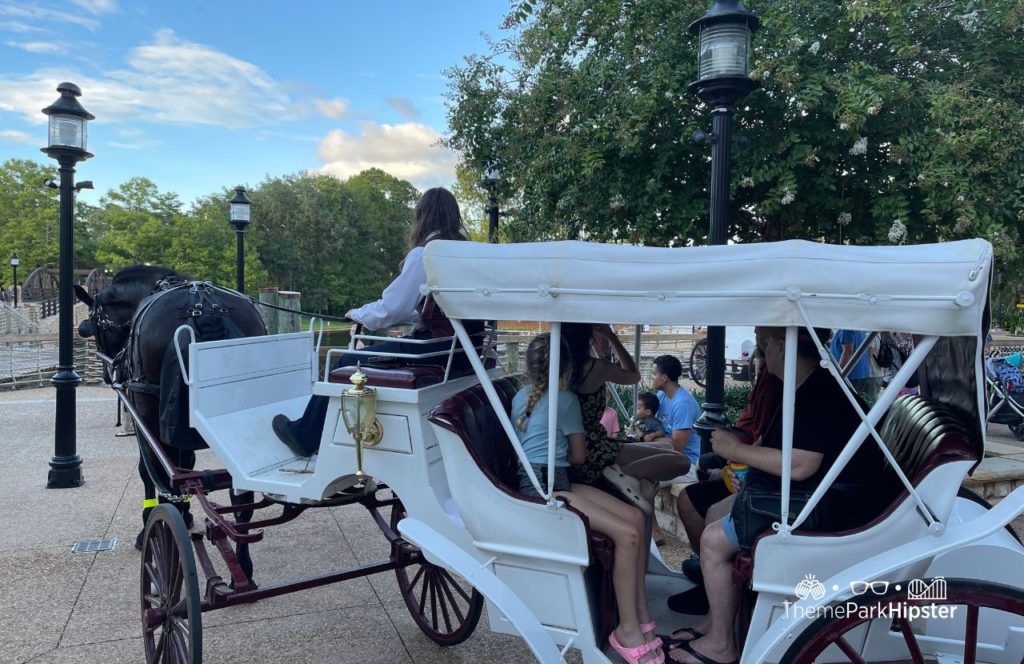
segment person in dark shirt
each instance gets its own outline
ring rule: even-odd
[[[801,329],[798,338],[791,483],[793,491],[810,491],[818,486],[860,423],[860,418],[834,378],[820,364],[817,349],[809,333]],[[750,548],[751,542],[740,543],[731,513],[707,526],[701,538],[701,565],[709,602],[709,613],[702,623],[688,632],[692,639],[678,639],[669,653],[669,660],[689,664],[702,664],[702,657],[715,662],[733,662],[739,658],[734,628],[736,606],[731,574],[733,557],[742,548]],[[828,530],[841,530],[865,523],[877,514],[885,492],[876,487],[884,467],[884,458],[874,441],[866,440],[824,498],[819,508]],[[782,411],[778,407],[764,430],[760,445],[747,445],[728,429],[717,429],[712,436],[712,447],[720,456],[749,467],[743,486],[775,490],[781,489],[782,463]],[[763,328],[765,335],[764,352],[768,371],[781,380],[784,376],[786,328]],[[818,331],[819,339],[827,339],[828,331]],[[838,494],[846,494],[845,498],[834,499]]]

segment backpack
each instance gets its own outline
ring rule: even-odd
[[[895,343],[891,341],[883,341],[875,357],[878,366],[884,369],[892,369],[901,367],[906,358],[899,346]]]

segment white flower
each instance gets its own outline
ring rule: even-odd
[[[973,33],[977,31],[980,18],[978,11],[974,10],[972,12],[957,16],[957,19],[965,31]]]
[[[560,8],[556,6],[550,8],[549,13],[550,18],[556,18],[560,16],[562,12]]]
[[[813,55],[817,55],[820,48],[820,41],[815,41],[808,47],[808,51]]]
[[[955,224],[954,230],[959,234],[966,234],[970,230],[971,226],[971,219],[966,216],[961,215],[957,220]]]
[[[852,219],[851,213],[847,212],[842,212],[838,215],[837,222],[840,226],[845,226],[851,223]]]
[[[748,176],[743,178],[740,183],[740,187],[745,188],[750,188],[754,186],[754,182],[752,178]]]
[[[848,152],[852,155],[861,155],[866,154],[867,150],[868,140],[866,137],[861,137],[853,146]]]
[[[879,107],[873,105],[868,107],[867,112],[868,114],[872,116],[876,115],[879,111]]]
[[[609,206],[613,209],[620,209],[624,207],[626,202],[624,198],[621,194],[617,194],[609,199]]]
[[[784,194],[780,202],[782,206],[783,205],[788,205],[795,200],[795,195],[786,188],[783,189]]]
[[[613,34],[613,38],[617,39],[618,40],[624,39],[625,35],[625,34],[622,30],[618,31]]]
[[[925,175],[923,173],[919,173],[921,174],[918,174],[917,179],[918,182],[924,182],[926,179]]]
[[[841,122],[839,126],[840,130],[847,130],[849,127],[848,123],[842,122]]]
[[[790,43],[796,48],[802,47],[805,43],[803,39],[798,36],[794,36],[790,39]]]
[[[901,243],[906,236],[908,230],[901,220],[897,218],[893,222],[888,232],[888,238],[890,242],[894,244]]]

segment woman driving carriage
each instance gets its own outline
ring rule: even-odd
[[[426,191],[417,202],[407,253],[401,265],[401,272],[384,290],[379,299],[346,313],[345,317],[369,329],[375,330],[403,324],[413,324],[414,328],[410,338],[419,340],[432,338],[432,331],[423,321],[418,308],[420,300],[420,286],[426,282],[426,273],[423,266],[422,249],[430,242],[437,239],[454,240],[468,240],[457,201],[452,193],[443,188],[433,188]],[[309,456],[319,448],[330,398],[313,395],[300,419],[292,420],[280,413],[273,418],[272,425],[275,434],[297,456]],[[446,342],[431,344],[410,344],[397,340],[377,343],[372,347],[375,353],[425,354],[449,349],[450,344]],[[353,355],[342,355],[335,363],[334,368],[355,364],[360,358]],[[434,358],[424,358],[423,363],[429,363]]]
[[[708,526],[700,540],[700,559],[710,610],[704,621],[671,644],[669,660],[689,664],[714,664],[737,661],[739,652],[734,631],[736,603],[732,578],[732,561],[737,551],[750,548],[757,534],[745,496],[753,490],[781,493],[782,459],[782,423],[778,408],[766,427],[760,446],[745,445],[734,433],[720,428],[712,434],[712,448],[722,456],[750,467],[743,487],[732,500],[731,513]],[[791,499],[810,494],[821,481],[861,421],[857,413],[829,372],[821,366],[817,347],[807,331],[800,328],[797,343],[797,382],[793,439]],[[863,445],[845,468],[805,525],[813,529],[842,530],[862,525],[878,514],[893,494],[878,486],[886,462],[875,445]],[[768,372],[780,379],[784,376],[786,327],[766,327],[764,353]],[[815,331],[822,343],[827,342],[828,331]],[[799,512],[798,504],[791,502],[791,513]],[[762,530],[767,530],[772,522],[767,519]],[[836,491],[842,491],[844,498],[836,498]]]

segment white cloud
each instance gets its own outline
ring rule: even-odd
[[[346,178],[373,167],[379,168],[394,176],[408,180],[421,189],[436,186],[450,186],[455,179],[455,167],[457,160],[456,152],[439,146],[440,136],[433,128],[417,123],[406,123],[393,125],[365,122],[360,126],[361,134],[353,135],[339,129],[331,131],[319,142],[318,157],[324,162],[319,171]]]
[[[0,31],[3,31],[17,33],[45,33],[47,30],[15,21],[9,21],[5,22],[0,22]]]
[[[41,41],[18,42],[12,41],[6,41],[5,45],[15,48],[38,54],[53,54],[66,52],[66,48],[53,42]]]
[[[391,108],[397,112],[403,119],[412,121],[419,120],[422,114],[420,110],[416,107],[412,101],[406,98],[400,97],[387,97],[386,101]]]
[[[15,130],[0,130],[0,141],[18,143],[32,143],[37,141],[39,137],[35,137],[26,132]]]
[[[240,128],[268,125],[302,116],[309,111],[290,98],[281,85],[256,65],[233,57],[210,47],[182,40],[169,29],[157,31],[154,43],[137,47],[127,57],[128,68],[109,72],[99,77],[89,77],[62,69],[42,69],[22,77],[0,77],[0,110],[22,113],[30,122],[43,122],[44,116],[38,111],[54,100],[56,85],[62,81],[73,81],[84,91],[80,102],[91,112],[106,122],[140,119],[152,122],[183,124],[202,124]]]
[[[111,13],[116,12],[118,8],[116,0],[71,0],[74,4],[93,14]]]
[[[331,119],[337,119],[342,117],[348,112],[348,100],[341,98],[333,99],[315,99],[314,103],[318,111],[324,116]]]
[[[17,18],[42,21],[48,23],[56,22],[71,23],[91,30],[95,30],[100,27],[100,22],[94,19],[66,12],[22,4],[8,3],[0,3],[0,16],[9,16]]]

